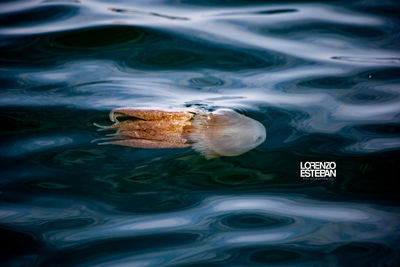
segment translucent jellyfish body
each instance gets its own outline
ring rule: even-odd
[[[110,116],[111,121],[115,123],[110,126],[98,126],[102,129],[115,130],[117,132],[102,140],[104,141],[99,144],[111,144],[142,148],[182,148],[191,146],[207,158],[212,158],[222,156],[235,156],[240,155],[258,146],[264,142],[266,137],[265,127],[257,121],[229,109],[221,109],[211,112],[190,109],[184,110],[167,110],[151,109],[121,108],[111,111]]]

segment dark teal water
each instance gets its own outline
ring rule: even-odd
[[[118,1],[82,0],[78,1],[3,1],[0,5],[0,117],[2,125],[0,144],[0,238],[3,245],[0,254],[1,266],[273,266],[277,265],[338,266],[400,266],[400,189],[398,185],[400,152],[400,5],[395,1],[202,1]],[[231,108],[263,123],[267,131],[267,140],[259,147],[241,156],[208,160],[190,149],[149,150],[115,146],[100,146],[90,141],[103,136],[92,123],[108,124],[108,111],[114,108],[145,106],[161,108],[197,106],[209,108]],[[334,161],[337,165],[337,177],[329,180],[305,180],[299,176],[300,161]]]

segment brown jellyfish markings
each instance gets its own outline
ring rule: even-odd
[[[166,110],[131,108],[119,108],[110,112],[110,120],[115,123],[107,127],[96,124],[101,130],[116,130],[115,134],[107,135],[107,138],[98,139],[100,145],[110,144],[134,147],[139,148],[151,148],[155,149],[168,148],[182,148],[191,146],[197,151],[204,155],[207,159],[222,156],[236,156],[244,153],[256,147],[264,142],[266,137],[265,127],[259,122],[229,109],[220,109],[213,112],[208,112],[201,110],[188,109],[184,110]],[[121,121],[117,120],[122,117],[125,119]]]

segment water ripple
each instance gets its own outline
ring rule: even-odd
[[[73,0],[69,1],[10,1],[0,3],[0,120],[3,127],[0,137],[0,235],[8,246],[0,256],[3,265],[85,265],[151,265],[155,266],[234,265],[399,265],[399,189],[397,185],[400,144],[400,95],[399,6],[396,1],[336,1],[332,3],[293,1],[281,3],[236,0],[202,1],[142,1]],[[109,110],[126,106],[167,108],[194,107],[210,110],[229,107],[265,125],[267,136],[265,143],[242,156],[207,160],[190,149],[150,150],[92,144],[90,140],[101,137],[92,123],[107,124]],[[333,161],[337,163],[337,178],[325,181],[305,181],[299,175],[299,163],[305,161]]]
[[[175,244],[169,243],[168,249],[160,248],[158,252],[138,251],[136,256],[125,255],[123,251],[116,257],[107,256],[98,258],[90,264],[113,264],[126,263],[133,264],[149,260],[157,262],[186,264],[195,261],[197,256],[206,261],[209,252],[243,247],[280,244],[301,243],[311,234],[327,237],[308,241],[308,246],[326,246],[332,244],[350,244],[353,240],[358,242],[391,237],[398,227],[393,215],[369,205],[356,203],[329,203],[301,198],[282,197],[277,195],[267,196],[256,196],[228,196],[207,198],[194,208],[156,215],[128,215],[107,213],[107,220],[103,222],[104,211],[99,212],[88,206],[72,206],[54,218],[54,211],[48,208],[15,206],[2,209],[0,215],[3,223],[12,222],[15,229],[29,225],[41,224],[44,218],[48,221],[45,225],[53,227],[41,228],[43,238],[57,248],[67,248],[72,251],[81,247],[96,246],[102,239],[108,243],[123,238],[132,241],[139,240],[146,243],[155,238],[162,240],[163,233],[174,233],[174,241],[180,240],[179,235],[185,233],[193,234],[196,242],[192,243],[189,236],[182,236],[182,241]],[[216,222],[221,225],[226,225],[227,220],[225,215],[233,214],[240,212],[241,219],[235,220],[234,227],[215,229]],[[240,221],[245,222],[245,225],[236,226]],[[281,218],[271,222],[273,217]],[[324,221],[323,227],[319,222]],[[336,234],[340,228],[340,235]],[[211,226],[216,230],[211,231]]]

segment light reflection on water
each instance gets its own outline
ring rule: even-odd
[[[114,255],[109,262],[110,255],[96,259],[95,263],[109,264],[114,263],[138,264],[151,259],[166,262],[172,261],[177,264],[194,263],[213,251],[218,251],[243,246],[252,246],[284,244],[302,244],[310,249],[314,246],[323,246],[338,247],[342,243],[380,240],[385,239],[389,244],[397,239],[393,234],[398,228],[396,217],[393,213],[379,209],[373,205],[340,202],[332,203],[307,199],[303,197],[273,195],[269,196],[242,195],[240,196],[222,196],[206,198],[194,207],[174,212],[167,212],[156,215],[125,214],[109,211],[106,207],[94,206],[90,204],[71,205],[71,200],[58,199],[58,208],[14,205],[1,210],[1,219],[4,223],[13,222],[14,229],[37,229],[44,240],[57,249],[86,246],[104,240],[132,239],[132,241],[141,236],[145,239],[165,233],[176,235],[190,233],[196,236],[196,242],[190,245],[166,247],[156,252],[152,251],[134,256],[128,255]],[[244,228],[236,224],[234,220],[223,220],[228,216],[237,218],[236,223],[246,217],[250,218]],[[63,229],[62,221],[71,220],[69,228],[65,221]],[[321,237],[310,241],[309,235]],[[272,224],[268,224],[272,220],[276,221]],[[91,218],[84,222],[84,218]]]
[[[0,4],[0,120],[3,126],[0,142],[0,199],[0,236],[9,247],[0,258],[6,265],[154,265],[245,265],[314,264],[351,265],[376,264],[397,266],[399,262],[399,192],[397,181],[400,142],[399,137],[399,6],[396,1],[274,2],[244,1],[109,1],[91,0],[87,1],[11,1]],[[238,157],[207,160],[190,149],[149,150],[97,145],[89,141],[103,136],[92,123],[107,124],[109,110],[125,106],[167,108],[171,107],[230,108],[262,123],[266,127],[267,139],[260,147]],[[338,178],[328,181],[304,181],[299,176],[300,161],[336,161]]]

